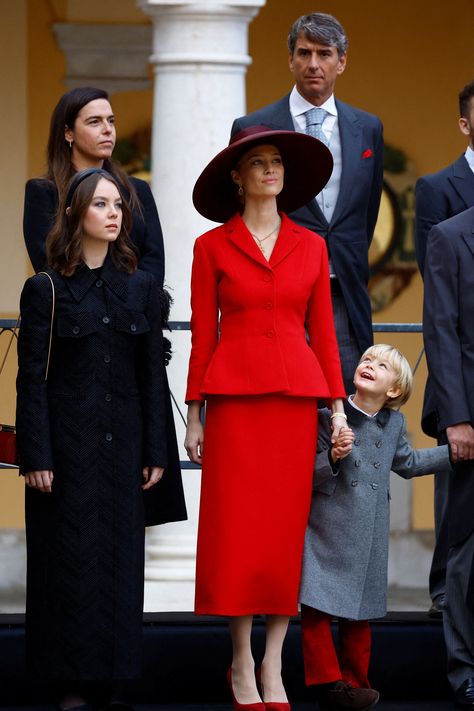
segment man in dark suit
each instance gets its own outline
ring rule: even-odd
[[[443,620],[448,659],[448,678],[455,692],[455,706],[474,710],[474,462],[465,461],[474,457],[474,206],[432,228],[428,238],[424,274],[425,292],[423,318],[425,347],[434,397],[438,435],[445,435],[451,447],[451,456],[455,465],[453,474],[447,474],[449,485],[447,508],[448,538],[448,553],[446,573],[446,599]]]
[[[468,139],[467,149],[455,162],[437,173],[420,178],[416,185],[416,254],[420,271],[423,277],[428,234],[434,225],[459,213],[474,205],[474,80],[464,87],[459,96],[460,117],[459,128]],[[446,564],[448,552],[448,540],[446,510],[448,491],[448,477],[441,473],[435,475],[435,522],[436,542],[430,574],[430,594],[433,602],[429,612],[430,616],[440,616],[444,607]],[[434,415],[436,405],[433,401],[433,391],[429,381],[426,389],[422,420],[423,431],[430,436],[437,437],[437,424]]]
[[[332,295],[336,329],[346,389],[353,392],[352,377],[361,354],[372,342],[371,310],[368,292],[368,251],[376,223],[380,202],[383,174],[383,126],[377,117],[350,106],[334,98],[334,89],[337,77],[345,70],[348,42],[343,28],[333,16],[322,13],[314,13],[299,18],[292,26],[288,39],[290,69],[294,76],[295,86],[289,94],[278,101],[244,117],[236,119],[232,127],[232,135],[253,124],[263,124],[276,128],[306,132],[325,142],[333,154],[334,169],[329,183],[315,199],[291,215],[296,222],[318,233],[326,239],[330,259]]]

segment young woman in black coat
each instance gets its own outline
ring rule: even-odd
[[[27,660],[32,675],[56,682],[60,708],[69,709],[86,704],[91,682],[111,683],[140,676],[141,670],[145,511],[142,490],[159,489],[168,476],[167,467],[167,389],[163,356],[159,288],[153,275],[136,268],[137,259],[127,237],[132,216],[114,177],[102,169],[91,169],[76,173],[61,200],[57,219],[47,241],[48,270],[27,280],[21,296],[21,326],[18,345],[17,424],[20,470],[26,482],[27,576]],[[185,511],[180,480],[174,483],[175,512]],[[49,276],[54,284],[55,304],[49,360],[53,291]]]

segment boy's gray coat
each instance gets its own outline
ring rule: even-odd
[[[406,437],[405,417],[399,412],[384,407],[375,417],[368,417],[346,402],[345,409],[349,424],[355,435],[352,452],[340,461],[336,472],[331,466],[329,450],[331,446],[330,410],[319,410],[318,450],[313,483],[313,494],[309,521],[306,532],[301,586],[299,599],[301,603],[332,615],[356,620],[380,617],[386,614],[386,605],[389,523],[389,479],[391,469],[404,478],[450,469],[448,445],[414,451]]]

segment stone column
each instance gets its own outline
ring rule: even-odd
[[[189,283],[194,239],[212,225],[196,213],[192,204],[192,190],[196,179],[211,157],[227,145],[233,119],[245,113],[245,74],[250,61],[247,38],[248,25],[267,0],[183,0],[178,3],[168,0],[137,0],[137,4],[153,21],[154,106],[152,136],[152,185],[163,227],[166,253],[166,282],[174,298],[172,320],[189,321]],[[149,610],[188,610],[193,608],[195,547],[199,496],[200,472],[184,470],[184,479],[189,517],[188,523],[171,524],[150,530],[147,540],[147,554],[145,608]],[[184,399],[190,338],[187,331],[173,333],[173,359],[168,369],[171,388],[180,406]],[[175,412],[179,443],[184,440],[184,427]],[[186,458],[182,448],[181,458]]]

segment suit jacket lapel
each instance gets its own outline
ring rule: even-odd
[[[471,228],[466,229],[462,234],[462,238],[471,252],[474,257],[474,206],[467,214],[473,218]]]
[[[362,128],[357,118],[354,114],[349,106],[335,99],[338,112],[338,124],[340,136],[342,155],[342,168],[339,194],[331,220],[331,224],[335,223],[344,209],[348,198],[351,193],[362,152],[361,138],[362,136]]]
[[[274,108],[271,114],[269,114],[269,120],[264,123],[272,128],[284,130],[295,130],[295,126],[291,114],[289,107],[289,101],[290,93],[275,104]]]
[[[474,206],[474,174],[469,165],[464,155],[462,155],[453,165],[453,177],[449,179],[452,185],[464,202],[467,208]]]

